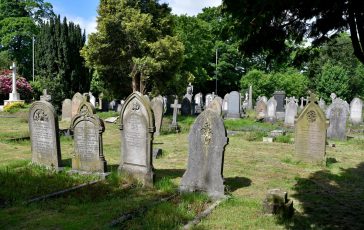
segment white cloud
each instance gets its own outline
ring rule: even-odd
[[[91,33],[96,32],[96,25],[97,27],[96,17],[95,17],[88,19],[83,18],[78,16],[66,15],[64,16],[68,18],[66,19],[69,21],[71,21],[76,24],[79,24],[82,30],[85,29],[86,31],[86,35],[90,34]]]
[[[201,12],[203,8],[208,7],[212,7],[221,5],[222,1],[223,0],[163,0],[160,2],[164,3],[168,3],[169,5],[172,9],[172,13],[179,15],[184,14],[186,14],[190,16],[196,15]]]

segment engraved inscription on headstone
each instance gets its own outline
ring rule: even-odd
[[[121,162],[119,167],[119,171],[123,171],[141,180],[145,186],[153,186],[154,176],[152,160],[152,147],[153,135],[155,130],[153,113],[149,103],[139,92],[133,92],[126,100],[120,115],[120,119],[121,141],[122,145],[121,152]]]
[[[227,118],[240,118],[241,108],[241,98],[240,93],[236,91],[233,91],[229,93],[228,107]]]
[[[53,106],[49,102],[43,101],[38,101],[33,103],[30,109],[29,114],[29,127],[30,135],[32,146],[32,161],[33,163],[56,169],[61,166],[61,155],[59,137],[59,129],[57,115]]]

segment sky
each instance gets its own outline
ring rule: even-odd
[[[96,31],[96,25],[97,9],[99,0],[45,0],[48,2],[52,3],[54,12],[61,15],[62,18],[67,17],[68,21],[72,21],[77,24],[81,25],[81,28],[86,29],[86,34],[88,34]],[[222,0],[160,0],[159,3],[168,3],[172,9],[172,13],[177,15],[186,14],[190,16],[196,15],[202,11],[202,8],[220,5]]]

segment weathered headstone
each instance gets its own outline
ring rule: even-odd
[[[289,101],[286,106],[285,117],[284,124],[288,126],[294,126],[295,117],[297,114],[298,109],[298,105],[296,99],[294,97],[290,97],[292,98],[289,98]]]
[[[225,94],[223,101],[222,108],[223,113],[226,114],[227,114],[228,110],[228,106],[229,94],[227,94],[229,93]]]
[[[227,118],[240,118],[241,108],[241,100],[240,93],[236,91],[233,91],[229,93],[228,108]]]
[[[324,159],[325,155],[326,147],[326,130],[328,126],[328,122],[324,113],[316,103],[316,98],[314,94],[311,94],[310,98],[308,103],[295,121],[295,154],[298,159],[309,162],[318,163],[322,163]]]
[[[95,107],[90,103],[85,101],[80,105],[78,113],[72,120],[71,124],[71,128],[74,134],[74,155],[72,158],[72,170],[91,172],[98,172],[102,173],[106,172],[107,168],[107,164],[105,158],[103,154],[103,147],[102,134],[105,129],[104,123],[95,113]]]
[[[273,122],[272,123],[276,121],[276,112],[277,102],[274,97],[272,97],[268,100],[267,105],[267,114],[265,120],[265,121],[269,122]]]
[[[53,106],[49,102],[43,101],[37,101],[32,104],[29,113],[29,128],[31,144],[32,154],[32,161],[33,163],[45,166],[49,168],[55,168],[57,171],[61,164],[61,155],[59,135],[59,131],[58,120],[56,112]]]
[[[215,112],[219,115],[221,116],[222,112],[222,100],[219,96],[215,97],[209,105],[207,109],[210,109]]]
[[[65,99],[62,104],[62,121],[71,121],[72,117],[72,101],[69,99]]]
[[[350,106],[350,118],[351,122],[353,125],[357,125],[361,124],[363,120],[362,115],[362,110],[363,104],[362,100],[358,98],[355,98],[351,101]]]
[[[335,97],[332,104],[327,108],[326,115],[330,122],[330,126],[328,128],[327,133],[327,137],[331,139],[346,140],[346,124],[350,109],[347,103],[341,99]]]
[[[267,114],[267,106],[266,102],[262,99],[260,99],[256,104],[255,110],[256,114],[256,119],[259,120],[265,119],[265,118]]]
[[[326,111],[326,104],[323,98],[320,98],[318,102],[319,107],[324,111]]]
[[[152,157],[152,148],[153,135],[155,130],[153,114],[149,102],[145,99],[143,95],[138,92],[133,92],[126,100],[120,115],[120,119],[121,141],[122,145],[121,154],[121,162],[118,170],[125,172],[142,181],[145,186],[153,186],[154,176]]]
[[[223,174],[222,176],[223,169],[224,147],[227,143],[228,139],[226,136],[226,132],[222,118],[215,112],[209,109],[207,109],[199,115],[191,129],[189,136],[189,155],[187,169],[182,178],[180,186],[180,190],[185,192],[202,191],[207,192],[210,197],[221,197],[224,195]]]
[[[170,106],[173,110],[173,117],[172,124],[170,126],[171,130],[172,129],[178,130],[178,126],[177,119],[178,109],[181,108],[181,104],[178,104],[178,99],[175,99],[174,102],[175,103],[170,105]]]
[[[72,116],[73,118],[76,114],[77,116],[77,112],[80,105],[84,100],[84,98],[81,93],[76,92],[78,93],[75,93],[72,99]]]
[[[164,108],[164,102],[162,96],[158,96],[152,99],[151,103],[151,107],[154,114],[155,120],[155,124],[156,130],[155,135],[160,135],[160,132],[162,124]]]

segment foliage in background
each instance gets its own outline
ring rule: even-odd
[[[12,71],[10,70],[4,70],[0,72],[0,98],[7,99],[8,95],[12,92]],[[33,91],[32,87],[29,83],[25,78],[21,76],[17,76],[16,82],[17,92],[21,94],[21,99],[30,99],[32,95]]]
[[[25,108],[24,102],[12,102],[14,103],[9,103],[4,106],[3,109],[4,112],[14,113],[18,111],[20,110],[18,109]]]

